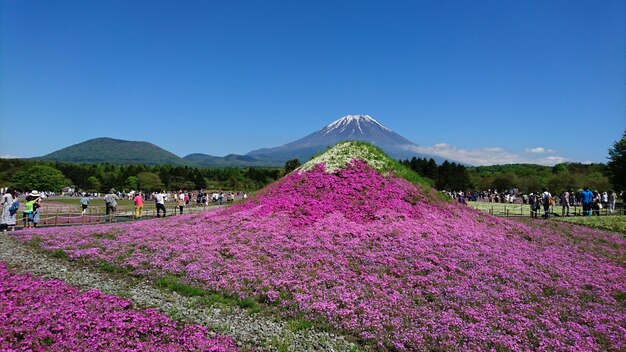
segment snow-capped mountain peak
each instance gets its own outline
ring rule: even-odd
[[[381,124],[369,115],[346,115],[332,122],[326,126],[302,138],[278,147],[260,149],[252,151],[246,154],[260,160],[278,160],[282,162],[293,159],[305,161],[318,152],[326,150],[328,146],[333,146],[339,142],[352,141],[366,141],[380,148],[394,158],[398,159],[416,157],[433,157],[436,161],[443,162],[437,156],[418,154],[412,151],[412,147],[417,147],[417,145]]]
[[[381,124],[369,115],[346,115],[334,121],[319,131],[327,134],[333,132],[343,132],[347,129],[352,128],[354,134],[358,128],[360,134],[365,134],[362,128],[368,125],[375,126],[381,128],[382,130],[391,132],[392,131]]]

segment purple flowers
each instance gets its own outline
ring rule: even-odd
[[[104,294],[96,290],[81,292],[59,280],[45,281],[28,276],[10,273],[4,263],[0,263],[0,350],[68,351],[72,350],[143,351],[236,351],[234,340],[224,337],[207,338],[207,329],[196,325],[180,326],[172,319],[153,309],[138,311],[131,309],[129,300]]]
[[[65,251],[71,257],[105,261],[151,275],[179,274],[187,281],[211,290],[258,299],[282,307],[285,314],[316,320],[321,319],[346,332],[383,348],[406,350],[622,350],[626,349],[626,314],[624,309],[626,240],[607,233],[566,224],[527,225],[496,218],[456,204],[436,200],[402,179],[382,176],[364,162],[355,160],[347,168],[326,174],[321,164],[305,173],[294,172],[246,202],[215,212],[128,224],[30,230],[19,235],[25,242],[39,237],[42,248]]]

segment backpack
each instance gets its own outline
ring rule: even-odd
[[[9,208],[9,212],[11,216],[12,216],[17,213],[19,206],[19,202],[15,200]]]

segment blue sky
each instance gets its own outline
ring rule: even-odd
[[[302,137],[347,114],[367,114],[420,146],[425,151],[473,164],[524,162],[551,164],[562,161],[606,162],[607,151],[626,129],[626,1],[164,1],[0,1],[0,156],[36,157],[98,136],[151,142],[182,157],[191,153],[222,155],[281,145]]]

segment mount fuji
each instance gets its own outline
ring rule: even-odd
[[[339,142],[351,140],[365,141],[379,147],[393,158],[400,159],[416,157],[421,158],[433,158],[438,164],[445,160],[433,155],[414,153],[411,149],[417,145],[381,124],[369,115],[347,115],[336,120],[323,128],[300,139],[278,147],[260,149],[249,152],[247,155],[259,160],[270,161],[283,161],[298,158],[301,162],[305,162],[318,152],[322,152]]]

